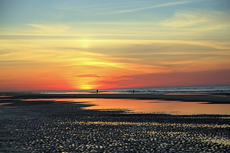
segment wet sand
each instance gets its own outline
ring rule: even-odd
[[[123,114],[122,110],[101,111],[95,110],[89,110],[81,109],[91,106],[80,102],[74,103],[65,102],[64,98],[131,98],[138,99],[153,98],[158,99],[177,98],[170,95],[170,97],[163,95],[129,95],[119,94],[121,95],[103,94],[75,95],[71,94],[67,95],[47,94],[41,95],[24,94],[22,95],[15,95],[10,98],[4,100],[11,103],[10,105],[0,106],[0,152],[227,152],[230,148],[230,115],[179,115],[157,114]],[[45,101],[27,101],[22,103],[21,99],[34,99],[49,98],[63,98],[63,102]],[[227,102],[228,97],[221,101],[222,97],[215,95],[209,95],[210,97],[203,97],[206,101],[213,102]],[[192,101],[196,100],[201,101],[197,96],[188,97],[180,96],[176,100]],[[209,101],[213,98],[215,100]]]
[[[185,101],[192,102],[207,102],[217,104],[230,104],[230,95],[226,94],[217,94],[197,95],[164,95],[146,94],[5,94],[8,96],[12,96],[13,99],[39,99],[46,98],[44,99],[51,98],[103,98],[110,99],[108,98],[115,99],[154,99],[173,100],[182,101],[187,102]]]

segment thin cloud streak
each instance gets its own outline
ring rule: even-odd
[[[109,15],[114,14],[116,14],[127,13],[139,11],[144,10],[156,8],[163,7],[165,7],[179,5],[185,4],[192,3],[192,1],[180,1],[182,2],[177,2],[167,3],[156,5],[149,7],[145,7],[133,9],[127,10],[122,10],[114,12],[111,12],[101,13],[101,15],[104,14],[111,14]]]
[[[126,5],[137,4],[143,4],[143,2],[127,2],[123,3],[122,4],[120,3],[113,3],[105,4],[91,5],[87,6],[75,7],[71,7],[59,6],[55,7],[60,10],[62,10],[69,11],[67,10],[75,11],[77,9],[81,9],[92,8],[96,8],[105,7],[112,6],[114,7],[116,5],[122,6]]]
[[[29,26],[34,28],[35,29],[34,32],[37,33],[43,33],[41,34],[48,33],[60,33],[65,32],[68,28],[69,30],[69,27],[64,25],[50,25],[34,24],[26,24]]]
[[[162,22],[158,25],[161,25],[165,27],[180,28],[187,28],[187,27],[199,29],[204,30],[213,30],[223,28],[230,27],[229,17],[228,13],[218,11],[208,10],[194,10],[192,11],[186,11],[176,12],[173,16],[173,17]]]

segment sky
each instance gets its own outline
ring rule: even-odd
[[[101,0],[32,0],[0,0],[0,92],[11,91],[68,90],[102,89],[121,88],[148,87],[187,86],[216,85],[230,85],[230,0],[160,0],[119,0],[115,1]]]

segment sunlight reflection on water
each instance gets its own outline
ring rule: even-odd
[[[30,101],[51,100],[57,102],[61,102],[66,101],[64,102],[79,103],[83,103],[92,105],[96,105],[94,106],[86,107],[83,109],[105,110],[114,110],[112,109],[119,110],[117,109],[125,110],[129,110],[128,113],[154,113],[184,115],[206,114],[215,114],[230,115],[230,105],[228,104],[207,104],[203,102],[187,102],[175,101],[153,100],[147,100],[125,99],[112,99],[82,98],[78,99],[70,98],[62,99],[58,98],[60,99],[28,99],[25,101]]]

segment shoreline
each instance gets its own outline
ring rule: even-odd
[[[94,98],[113,99],[154,99],[169,100],[174,101],[193,102],[206,102],[212,104],[230,104],[230,96],[227,94],[218,94],[198,95],[165,95],[145,94],[100,94],[102,93],[96,94],[20,94],[16,93],[18,94],[5,94],[0,97],[0,99],[8,99],[6,98],[15,99],[42,99],[67,98]],[[11,96],[12,97],[7,97],[7,96]]]

